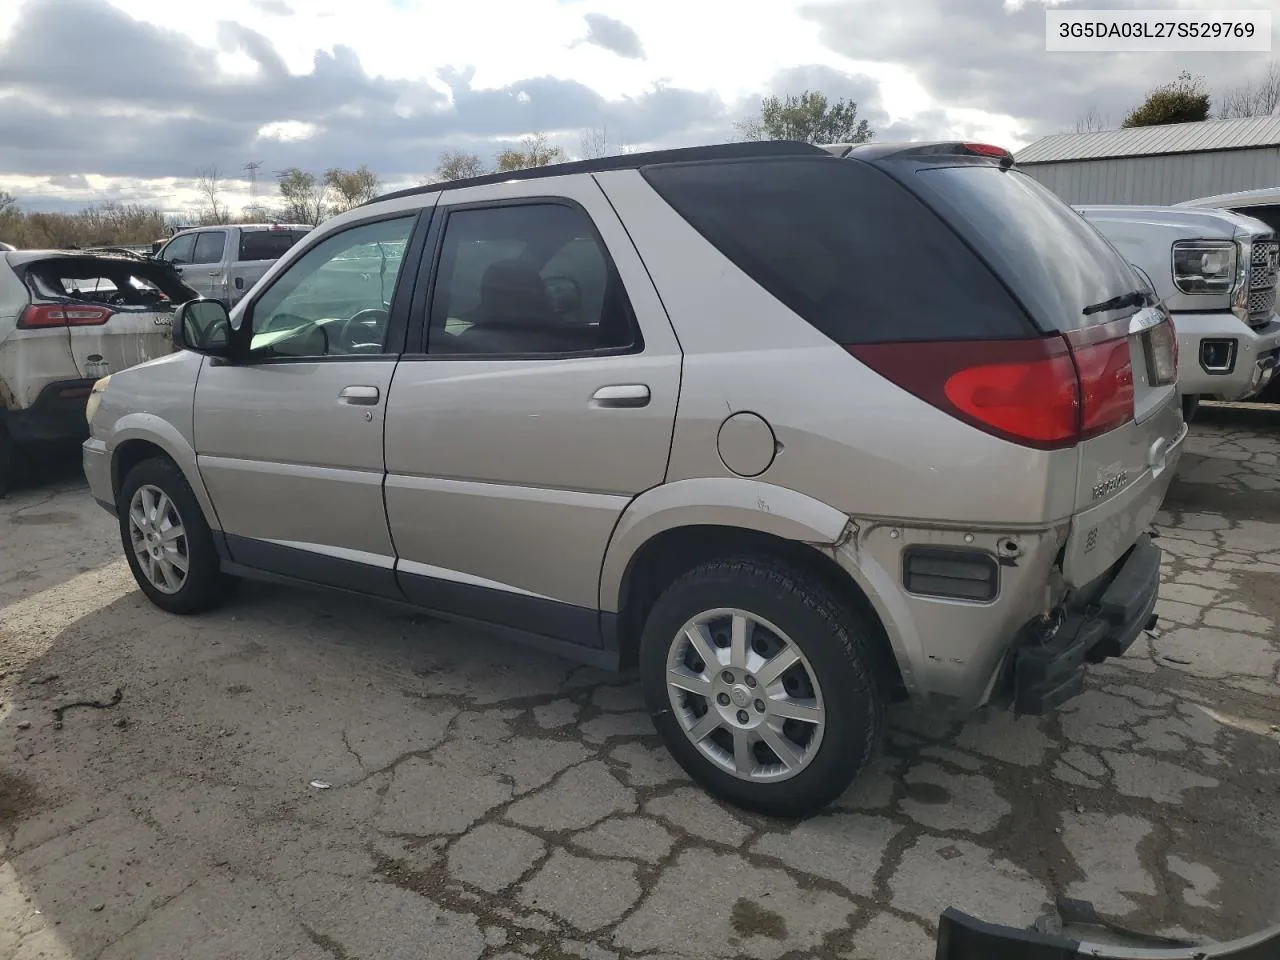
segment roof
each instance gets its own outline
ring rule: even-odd
[[[797,141],[750,141],[744,142],[642,152],[581,161],[575,161],[417,186],[379,196],[364,205],[405,197],[468,187],[522,180],[619,170],[632,170],[656,164],[679,163],[781,156],[827,156],[828,152],[820,147]]]
[[[1015,154],[1016,163],[1023,164],[1129,157],[1280,146],[1280,116],[1257,117],[1128,128],[1099,132],[1060,134],[1040,139]]]

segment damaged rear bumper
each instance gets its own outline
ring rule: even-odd
[[[1151,946],[1122,943],[1097,942],[1056,934],[986,923],[950,907],[942,915],[939,922],[935,960],[1071,960],[1089,958],[1096,960],[1273,960],[1280,957],[1280,926],[1274,926],[1251,936],[1222,943],[1174,945],[1159,938],[1150,938]]]
[[[1042,624],[1029,625],[1013,653],[1013,705],[1016,713],[1035,715],[1047,713],[1082,691],[1086,664],[1102,662],[1105,658],[1122,656],[1142,632],[1155,627],[1155,608],[1159,594],[1161,552],[1149,535],[1144,535],[1113,568],[1079,592],[1047,628]]]

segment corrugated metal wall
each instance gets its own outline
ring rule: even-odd
[[[1243,190],[1280,186],[1280,146],[1233,151],[1045,163],[1020,166],[1021,170],[1039,181],[1071,204],[1146,204],[1165,205],[1212,195]]]

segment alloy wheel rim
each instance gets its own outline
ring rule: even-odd
[[[825,708],[821,690],[811,664],[791,638],[773,624],[743,609],[721,608],[698,613],[681,628],[669,646],[666,668],[666,685],[672,710],[684,735],[709,761],[736,778],[752,782],[774,782],[790,779],[806,769],[818,752],[825,728]]]
[[[128,523],[132,549],[139,567],[149,583],[160,592],[169,595],[177,593],[185,583],[190,566],[188,537],[179,511],[169,496],[155,485],[143,485],[134,493],[130,503]]]

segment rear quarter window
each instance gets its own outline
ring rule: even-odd
[[[278,259],[307,233],[302,231],[288,230],[245,230],[240,233],[238,261],[268,261]]]
[[[642,171],[647,181],[684,219],[754,281],[832,340],[844,345],[884,342],[1025,337],[1036,333],[1026,315],[997,278],[954,231],[903,186],[878,169],[860,161],[830,158],[792,158],[655,166]]]

